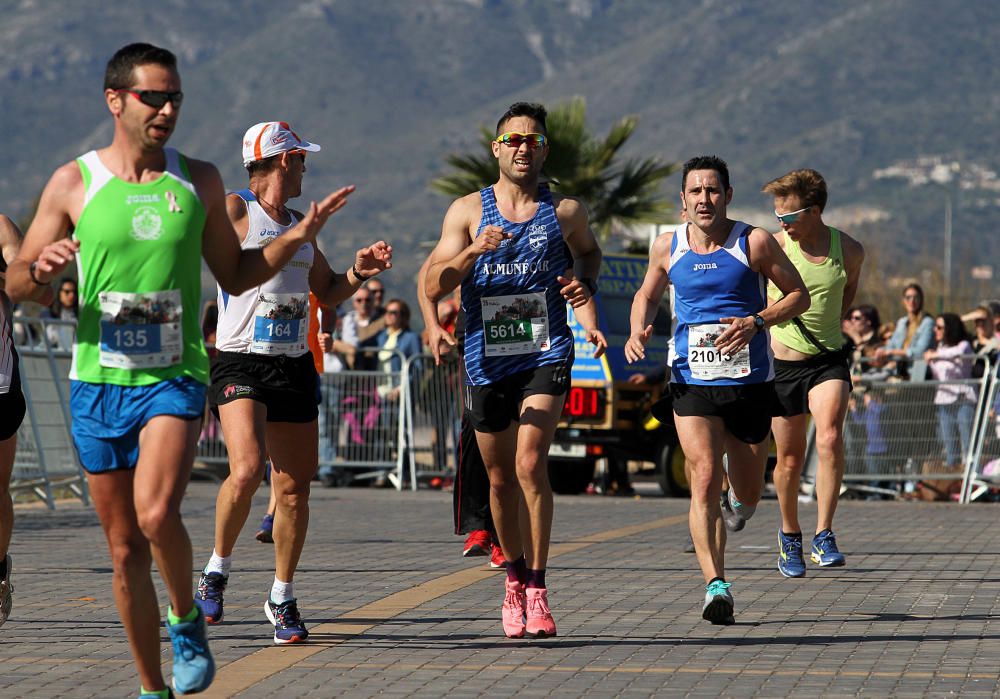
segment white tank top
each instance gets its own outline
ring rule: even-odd
[[[219,351],[269,355],[301,356],[309,351],[307,339],[309,319],[309,274],[314,258],[314,247],[310,244],[303,244],[284,268],[268,281],[239,295],[231,295],[218,288],[218,305],[219,311],[216,346]],[[298,220],[292,213],[289,225],[280,225],[267,215],[250,190],[246,189],[235,193],[245,201],[248,213],[248,232],[241,246],[242,250],[262,248],[294,226]]]

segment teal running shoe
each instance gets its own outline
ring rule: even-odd
[[[166,626],[173,646],[173,689],[180,694],[185,694],[201,692],[208,688],[215,676],[215,663],[207,644],[205,616],[199,607],[197,616],[193,621],[170,624],[168,619]]]
[[[713,624],[720,625],[731,625],[735,623],[734,614],[734,599],[729,590],[732,584],[719,580],[714,580],[706,586],[706,593],[702,617]]]
[[[801,533],[789,535],[779,530],[778,538],[779,550],[778,570],[784,576],[790,578],[804,577],[806,570],[803,556],[802,537]]]
[[[845,565],[846,561],[845,557],[838,549],[834,533],[829,529],[824,529],[813,538],[811,550],[811,561],[818,564],[822,567],[840,567]]]

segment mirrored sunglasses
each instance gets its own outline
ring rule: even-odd
[[[526,143],[530,148],[535,149],[543,147],[546,143],[547,139],[545,135],[538,133],[530,133],[526,134],[515,132],[508,132],[496,137],[495,142],[517,148]]]
[[[809,210],[812,206],[808,206],[799,210],[780,215],[775,209],[774,213],[780,224],[787,225],[791,225],[795,223],[803,213]]]

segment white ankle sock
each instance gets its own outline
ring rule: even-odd
[[[275,577],[270,594],[270,600],[277,605],[294,598],[293,582],[284,582]]]
[[[220,557],[214,549],[212,555],[204,570],[204,573],[219,573],[226,577],[230,575],[232,557]]]

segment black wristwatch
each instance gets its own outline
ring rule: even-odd
[[[589,293],[591,297],[595,296],[598,292],[598,286],[596,281],[592,278],[584,277],[580,279],[581,284],[587,288]]]
[[[753,319],[755,330],[759,332],[765,329],[766,325],[765,320],[758,314],[753,314]]]

